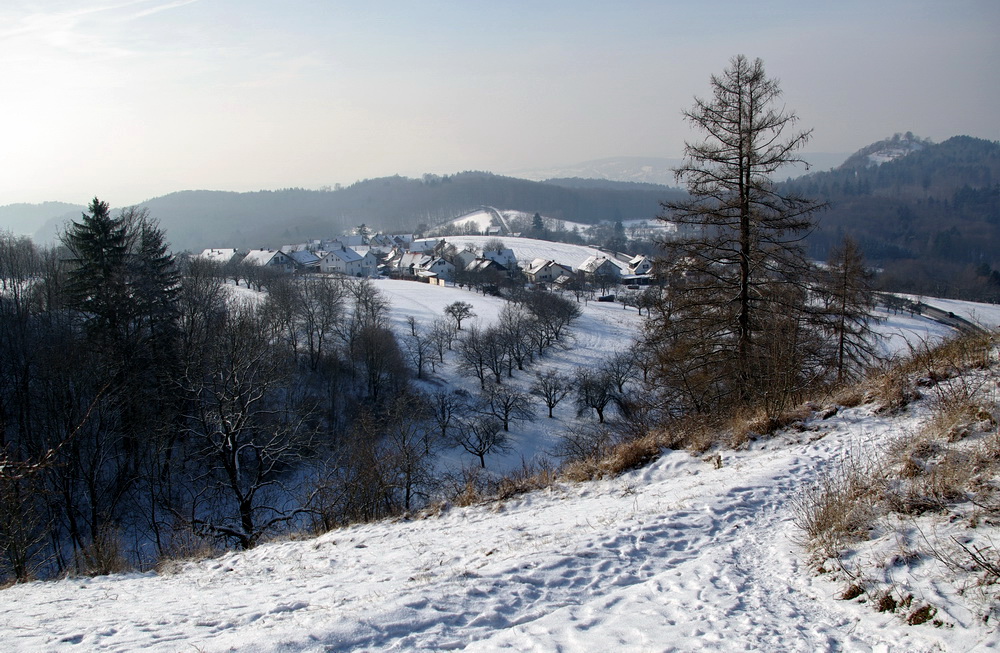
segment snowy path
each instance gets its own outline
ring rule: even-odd
[[[819,425],[821,430],[801,434],[801,442],[775,440],[757,450],[727,454],[721,470],[677,451],[644,469],[611,481],[561,486],[493,506],[449,509],[440,516],[407,522],[363,525],[332,532],[311,541],[280,543],[187,566],[179,574],[77,579],[19,586],[0,592],[0,634],[5,650],[289,651],[410,650],[658,651],[679,650],[885,651],[960,650],[943,630],[904,627],[897,617],[874,614],[869,608],[831,599],[841,588],[811,576],[794,536],[790,504],[795,492],[846,451],[856,449],[890,425],[855,409]]]

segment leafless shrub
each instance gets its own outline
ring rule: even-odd
[[[911,402],[921,397],[910,379],[905,366],[895,365],[881,366],[872,373],[867,384],[868,390],[865,400],[869,402],[878,403],[875,413],[887,415],[897,414],[907,407]]]
[[[879,489],[885,480],[881,465],[874,462],[864,462],[854,458],[850,458],[838,467],[822,476],[816,484],[806,490],[794,503],[795,523],[805,533],[809,546],[826,557],[834,557],[845,543],[859,538],[866,533],[876,513]]]
[[[79,551],[77,555],[77,568],[83,575],[94,576],[123,573],[132,569],[125,555],[120,533],[115,529],[107,525],[96,533],[89,545]]]
[[[937,613],[937,609],[928,604],[924,604],[911,612],[907,618],[907,623],[910,625],[918,625],[931,620]]]
[[[183,568],[186,563],[208,559],[220,554],[222,550],[218,546],[216,542],[196,535],[190,528],[178,529],[170,536],[168,541],[164,546],[155,566],[155,570],[158,574],[165,575],[177,573]]]
[[[554,467],[546,462],[526,461],[522,460],[521,466],[507,473],[500,480],[495,483],[494,496],[501,501],[522,494],[551,487],[556,481],[558,476]]]
[[[960,452],[947,451],[936,460],[927,462],[922,472],[915,475],[896,484],[893,490],[888,492],[885,497],[891,510],[899,513],[913,515],[927,512],[938,512],[946,510],[949,505],[965,497],[967,487],[974,474],[969,456]]]

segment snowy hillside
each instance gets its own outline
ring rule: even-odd
[[[527,267],[527,263],[537,258],[550,259],[562,264],[575,268],[591,256],[607,256],[607,254],[593,247],[554,242],[528,238],[505,236],[500,238],[506,247],[511,249],[522,267]],[[461,250],[470,245],[478,249],[482,248],[490,238],[483,236],[448,236],[443,239]],[[439,239],[427,239],[435,242]]]
[[[996,648],[996,629],[974,623],[974,613],[957,594],[934,596],[946,627],[912,626],[855,601],[836,600],[844,587],[828,577],[815,575],[793,522],[793,504],[798,492],[844,456],[913,426],[913,418],[889,419],[873,416],[871,406],[860,406],[814,424],[806,432],[782,435],[744,451],[724,452],[720,469],[682,452],[669,452],[652,465],[611,481],[557,485],[548,490],[489,505],[447,509],[413,519],[353,526],[310,540],[267,544],[251,551],[180,565],[170,573],[72,579],[15,586],[0,593],[0,634],[6,651],[316,651],[465,649],[469,650],[604,651],[724,650],[795,651],[970,651]]]
[[[721,450],[721,467],[683,451],[667,451],[653,464],[615,479],[584,483],[561,482],[545,490],[494,503],[468,507],[446,506],[406,519],[348,527],[307,540],[269,543],[247,552],[175,565],[167,571],[16,585],[0,592],[0,637],[4,651],[289,651],[421,650],[650,651],[680,650],[851,651],[962,651],[996,649],[999,641],[994,625],[977,623],[980,608],[941,579],[948,571],[930,567],[923,599],[936,605],[942,626],[907,626],[899,616],[874,612],[868,604],[839,599],[845,585],[832,574],[819,575],[793,521],[795,503],[803,490],[850,455],[880,447],[898,434],[916,430],[927,411],[919,406],[897,418],[876,414],[874,405],[860,405],[824,420],[815,415],[798,430],[784,432],[738,451]],[[570,373],[593,366],[605,355],[627,345],[642,323],[634,309],[593,302],[586,305],[566,348],[550,351],[536,366]],[[470,301],[481,324],[494,322],[505,301],[455,288],[381,279],[375,282],[390,302],[393,329],[405,335],[409,316],[423,329],[454,301]],[[559,434],[578,420],[572,407],[558,406],[553,421],[541,416],[513,430],[514,452],[488,458],[490,470],[509,469],[551,450]],[[920,316],[888,314],[879,329],[890,336],[885,351],[905,351],[908,343],[947,336],[949,330]],[[505,237],[519,257],[578,257],[590,248]],[[922,299],[991,327],[1000,325],[1000,307]],[[430,376],[426,384],[476,387],[449,364]],[[468,456],[456,450],[442,464],[469,464]],[[516,384],[530,380],[527,372],[514,375]]]

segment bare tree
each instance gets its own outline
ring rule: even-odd
[[[482,399],[480,411],[501,421],[504,431],[510,431],[510,422],[528,420],[534,417],[534,410],[528,395],[508,385],[501,385],[493,383],[488,384]]]
[[[783,166],[800,160],[793,154],[807,142],[811,131],[786,133],[798,119],[794,113],[774,108],[781,92],[776,80],[766,77],[762,62],[738,55],[720,76],[711,76],[712,99],[696,99],[693,109],[683,112],[690,123],[707,135],[703,142],[685,144],[685,163],[675,171],[678,178],[686,181],[690,199],[665,204],[662,219],[675,223],[686,237],[662,242],[679,283],[672,285],[673,321],[657,326],[664,339],[699,362],[699,374],[720,400],[734,395],[740,401],[753,401],[764,386],[755,371],[761,348],[781,334],[767,332],[771,315],[800,315],[809,311],[802,293],[783,291],[787,287],[806,288],[812,271],[800,244],[812,225],[811,215],[821,207],[817,202],[791,194],[780,194],[769,178]],[[695,390],[704,396],[705,387]]]
[[[463,422],[456,434],[455,439],[457,445],[478,458],[481,468],[485,468],[485,456],[492,453],[506,453],[512,450],[506,433],[503,429],[501,421],[491,416],[484,416]]]
[[[591,408],[595,411],[601,424],[605,422],[605,411],[608,405],[612,403],[615,397],[613,384],[606,374],[600,371],[583,370],[578,378],[576,387],[577,395],[576,401],[578,408],[578,414],[582,415]]]
[[[246,305],[232,307],[223,327],[209,343],[203,357],[184,371],[184,383],[190,399],[186,422],[188,436],[194,440],[200,463],[193,468],[190,489],[194,495],[190,503],[191,521],[197,530],[231,539],[242,548],[251,548],[268,529],[292,519],[296,511],[270,492],[281,484],[281,472],[291,463],[299,460],[311,436],[301,415],[288,408],[289,390],[286,384],[288,365],[272,347],[268,339],[267,318],[259,309]]]
[[[444,308],[445,314],[455,321],[457,329],[461,330],[462,321],[476,316],[471,303],[460,301],[456,301]]]
[[[844,241],[831,251],[824,277],[824,291],[830,316],[828,327],[833,337],[836,354],[835,365],[838,383],[855,377],[875,359],[877,334],[872,327],[878,321],[874,315],[875,299],[871,272],[866,268],[861,250],[856,241],[846,236]]]
[[[548,417],[553,419],[553,410],[559,403],[573,392],[572,381],[568,376],[562,375],[552,368],[543,372],[536,373],[535,381],[531,388],[531,394],[541,397],[548,410]]]

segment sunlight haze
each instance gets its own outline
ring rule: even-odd
[[[0,72],[5,86],[0,125],[0,204],[54,200],[85,204],[95,194],[119,206],[184,189],[248,190],[346,185],[363,178],[479,170],[506,173],[616,156],[678,157],[691,134],[680,115],[736,53],[763,58],[768,74],[780,79],[787,107],[799,113],[802,128],[815,128],[808,152],[849,152],[903,130],[938,141],[960,134],[1000,140],[1000,85],[993,67],[1000,58],[1000,4],[990,0],[809,3],[795,2],[557,2],[457,3],[182,0],[4,2],[0,12]]]

